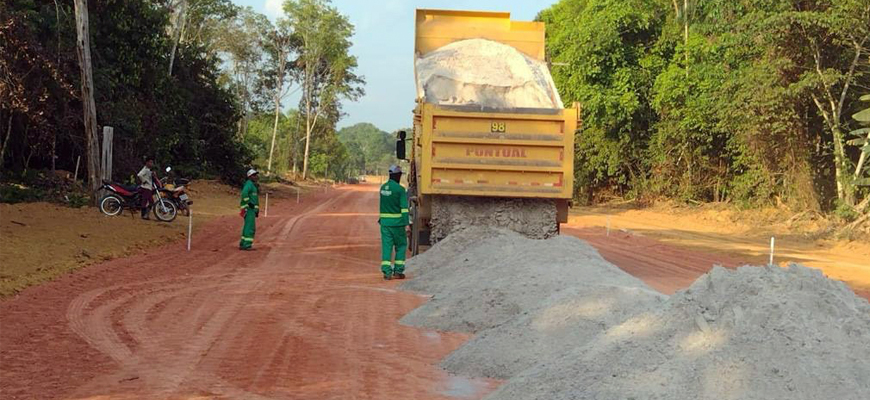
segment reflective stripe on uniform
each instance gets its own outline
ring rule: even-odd
[[[401,260],[396,260],[395,263],[397,265],[405,265],[405,261]]]
[[[387,266],[391,265],[390,261],[382,261],[381,265],[383,266]]]
[[[401,209],[402,213],[408,213],[409,211],[409,209],[402,209],[402,211]]]
[[[242,201],[246,201],[245,202],[249,201],[249,198],[243,198]]]
[[[244,206],[240,206],[240,210],[241,209],[243,210],[247,208],[247,205],[242,205]]]
[[[380,216],[382,218],[400,218],[404,215],[400,214],[395,214],[385,213],[381,213]]]
[[[254,240],[254,238],[251,238],[242,236],[241,239],[243,241],[249,242],[253,242]]]

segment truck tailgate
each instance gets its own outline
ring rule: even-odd
[[[485,110],[475,106],[440,106],[423,102],[417,128],[422,131],[420,147],[421,192],[425,194],[442,194],[476,196],[571,199],[573,186],[573,155],[574,135],[577,125],[577,109],[537,109]]]

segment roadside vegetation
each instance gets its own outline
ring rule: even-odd
[[[292,179],[321,178],[346,180],[365,168],[339,140],[336,127],[343,115],[341,103],[358,99],[363,93],[364,80],[355,74],[356,58],[349,53],[354,26],[326,0],[302,0],[285,2],[285,15],[274,22],[248,8],[239,7],[228,0],[89,0],[89,10],[97,125],[114,127],[113,178],[131,184],[146,155],[155,157],[161,168],[171,164],[177,175],[193,178],[219,178],[229,183],[238,183],[247,168],[256,167],[270,173],[297,173]],[[75,11],[72,3],[43,0],[13,0],[0,4],[0,176],[3,202],[48,200],[70,202],[65,196],[90,196],[87,182],[74,182],[62,193],[55,193],[59,176],[68,182],[77,169],[79,181],[88,177],[81,93],[81,75],[76,49]]]
[[[763,1],[563,0],[539,14],[538,19],[547,23],[548,54],[558,89],[566,103],[577,101],[583,105],[583,129],[577,134],[576,183],[580,200],[591,202],[614,197],[644,200],[665,198],[688,202],[730,202],[741,207],[786,206],[797,212],[831,213],[845,222],[866,220],[870,206],[870,165],[867,161],[868,114],[870,82],[870,3],[863,0]]]

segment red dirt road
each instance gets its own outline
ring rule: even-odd
[[[692,284],[696,279],[718,264],[729,269],[744,265],[756,265],[757,262],[734,255],[710,253],[666,244],[651,238],[621,231],[612,231],[608,237],[605,228],[578,228],[567,225],[562,228],[562,234],[575,236],[588,242],[599,251],[603,258],[627,272],[639,278],[656,290],[669,295]],[[870,300],[870,292],[864,288],[852,288],[856,294]]]
[[[304,200],[303,204],[273,204],[269,218],[259,218],[256,252],[238,252],[239,217],[214,220],[195,237],[191,253],[181,244],[170,245],[145,255],[108,262],[29,289],[14,298],[0,302],[0,397],[12,399],[244,398],[315,399],[414,399],[479,398],[493,385],[447,376],[436,364],[468,338],[464,335],[423,331],[399,325],[397,319],[426,300],[416,295],[394,291],[397,282],[382,282],[378,269],[379,241],[375,210],[377,198],[374,186],[345,187]]]
[[[437,367],[438,362],[468,338],[464,335],[423,331],[397,324],[400,317],[426,300],[422,297],[394,290],[398,282],[382,282],[378,273],[379,241],[375,210],[377,195],[374,185],[346,187],[305,199],[299,206],[292,201],[272,205],[270,218],[260,218],[255,252],[238,252],[240,219],[229,217],[210,222],[194,239],[191,253],[179,242],[142,255],[93,266],[24,292],[0,303],[0,399],[180,399],[203,398],[259,399],[424,399],[479,398],[496,384],[449,376]],[[687,286],[716,263],[732,268],[747,260],[668,245],[647,237],[616,231],[608,238],[602,229],[564,227],[563,232],[589,241],[608,260],[666,294]]]

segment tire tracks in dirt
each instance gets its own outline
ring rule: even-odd
[[[450,378],[434,365],[468,338],[464,335],[421,331],[397,324],[400,317],[426,300],[422,297],[393,289],[399,283],[380,280],[376,185],[346,187],[308,199],[301,205],[273,205],[270,218],[260,220],[255,253],[236,251],[238,218],[226,218],[208,225],[193,241],[194,251],[186,252],[182,244],[173,244],[138,257],[110,262],[26,291],[18,298],[0,304],[5,329],[1,331],[0,378],[12,384],[0,389],[3,397],[44,398],[165,398],[390,399],[394,398],[449,399],[441,392]],[[47,317],[40,320],[29,319],[34,313]],[[27,329],[35,330],[35,335],[16,333]],[[41,362],[26,362],[24,356]]]
[[[156,288],[156,290],[143,290],[115,298],[87,313],[93,302],[103,294],[112,291],[128,291],[131,287],[118,286],[87,293],[73,301],[67,314],[72,329],[91,345],[111,358],[121,365],[121,370],[108,377],[102,377],[83,386],[80,392],[91,393],[95,389],[132,377],[148,386],[149,395],[153,398],[166,398],[175,394],[178,389],[192,374],[204,355],[212,348],[220,335],[227,335],[229,321],[237,318],[244,301],[249,299],[266,283],[256,272],[270,265],[268,254],[265,262],[250,266],[253,270],[231,276],[229,282],[212,285],[189,287],[193,282],[165,286],[171,279],[129,285]],[[202,325],[198,323],[205,303],[217,300],[207,295],[201,304],[184,304],[185,308],[195,307],[193,318],[183,320],[158,336],[155,331],[146,327],[147,313],[154,305],[169,300],[205,292],[221,292],[222,304]],[[136,304],[126,311],[124,318],[126,328],[138,343],[137,349],[134,353],[118,339],[118,334],[113,329],[113,321],[108,317],[113,311],[130,303],[134,297]],[[290,234],[298,222],[307,216],[329,206],[342,197],[337,197],[329,200],[300,215],[291,218],[282,226],[281,233]],[[197,376],[197,380],[204,381],[208,387],[233,387],[215,376]],[[241,262],[241,255],[237,253],[228,258],[229,265]],[[234,387],[233,393],[241,393],[247,397],[257,397],[253,394]],[[269,231],[260,234],[269,238]],[[171,312],[170,308],[163,313]]]

